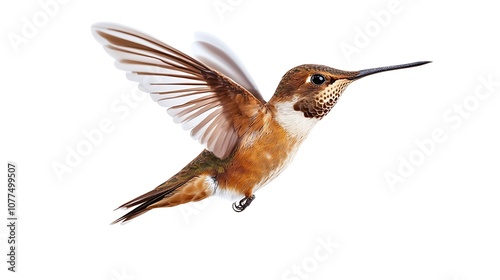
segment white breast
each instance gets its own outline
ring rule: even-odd
[[[314,118],[306,118],[302,112],[294,110],[293,106],[296,102],[296,100],[291,100],[293,101],[280,102],[275,105],[276,111],[276,120],[288,133],[292,137],[296,138],[300,142],[304,140],[308,135],[311,130],[314,126],[320,119]]]

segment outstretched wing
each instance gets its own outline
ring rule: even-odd
[[[194,35],[196,40],[192,45],[193,56],[213,69],[225,74],[234,81],[252,93],[259,100],[264,103],[266,102],[261,95],[255,83],[241,61],[231,49],[222,41],[208,33],[199,32]]]
[[[240,138],[259,115],[265,111],[264,102],[261,97],[257,98],[250,92],[227,76],[211,68],[197,60],[148,35],[124,26],[108,23],[100,23],[92,25],[92,32],[97,41],[103,45],[105,50],[116,60],[115,64],[117,68],[127,71],[127,77],[131,80],[139,82],[140,89],[151,94],[152,98],[162,106],[167,107],[167,111],[173,118],[176,123],[182,123],[183,128],[191,131],[191,136],[220,158],[225,158],[230,154]]]

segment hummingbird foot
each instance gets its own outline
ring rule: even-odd
[[[236,212],[241,212],[247,208],[255,198],[255,195],[252,194],[251,196],[247,197],[245,197],[238,202],[234,202],[232,205],[233,210]]]

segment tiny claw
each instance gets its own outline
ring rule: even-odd
[[[238,202],[234,202],[232,205],[233,210],[238,213],[241,212],[247,208],[255,198],[255,195],[252,194],[251,196],[247,197],[245,197]]]

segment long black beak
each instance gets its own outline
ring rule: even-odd
[[[367,69],[359,71],[359,73],[351,78],[349,79],[351,80],[355,80],[374,74],[382,72],[394,70],[407,68],[414,67],[426,64],[432,62],[430,61],[418,61],[420,62],[416,62],[398,65],[382,67]]]

